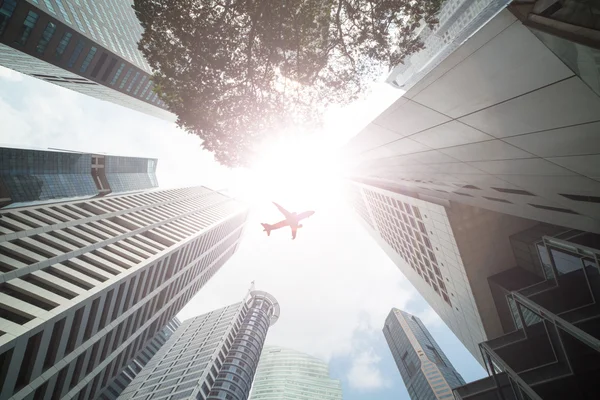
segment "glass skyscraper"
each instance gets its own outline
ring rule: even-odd
[[[269,328],[279,318],[279,305],[273,296],[265,292],[252,290],[244,301],[184,321],[171,338],[125,390],[118,400],[150,400],[154,399],[201,400],[209,399],[246,400],[249,394],[261,350]]]
[[[452,389],[464,385],[465,381],[455,369],[419,318],[400,310],[393,308],[386,319],[383,332],[397,366],[412,400],[448,400],[453,399]]]
[[[152,71],[137,48],[137,44],[142,34],[142,29],[132,8],[133,0],[5,0],[0,3],[0,65],[91,96],[118,104],[154,116],[171,121],[176,119],[154,92],[151,77]]]
[[[329,378],[328,364],[310,355],[294,350],[276,346],[266,346],[262,352],[255,377],[250,400],[282,400],[286,399],[309,400],[317,399],[324,400],[342,400],[342,390],[340,381]]]
[[[80,198],[80,199],[155,188],[159,185],[156,176],[157,159],[116,156],[74,152],[9,148],[0,148],[0,207],[10,208],[37,205]]]

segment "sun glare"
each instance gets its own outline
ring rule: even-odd
[[[336,148],[326,145],[316,136],[296,136],[279,139],[265,144],[259,153],[261,157],[251,166],[250,176],[252,191],[249,195],[253,203],[267,203],[271,201],[279,202],[292,209],[300,211],[304,208],[318,208],[337,197],[340,179],[339,159]]]

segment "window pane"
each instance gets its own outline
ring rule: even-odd
[[[38,53],[44,53],[48,44],[52,38],[56,30],[56,26],[54,23],[50,22],[47,25],[37,46],[36,49]]]
[[[20,31],[19,37],[15,42],[21,45],[25,45],[32,31],[36,24],[39,17],[38,14],[32,11],[29,11],[27,16],[25,19]]]

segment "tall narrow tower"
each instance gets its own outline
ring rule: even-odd
[[[245,206],[221,194],[202,187],[195,187],[113,196],[2,212],[0,222],[0,399],[18,398],[55,399],[92,399],[130,364],[149,342],[179,311],[236,251],[247,214]]]
[[[465,381],[455,369],[419,318],[398,309],[392,309],[385,322],[383,333],[412,400],[429,399],[453,399],[452,389],[464,385]]]
[[[144,400],[164,398],[169,394],[171,399],[183,400],[212,399],[246,400],[248,396],[265,338],[269,327],[276,322],[279,316],[279,305],[273,296],[263,291],[251,291],[244,301],[184,321],[168,342],[125,390],[118,400]]]
[[[112,400],[117,398],[120,394],[142,370],[142,369],[165,344],[181,324],[176,316],[160,331],[156,334],[148,344],[124,370],[116,377],[112,381],[100,395],[97,399],[106,400]]]

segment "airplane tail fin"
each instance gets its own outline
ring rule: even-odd
[[[271,229],[271,225],[265,223],[261,223],[261,225],[262,225],[264,229],[263,231],[266,231],[268,236],[270,236]]]

